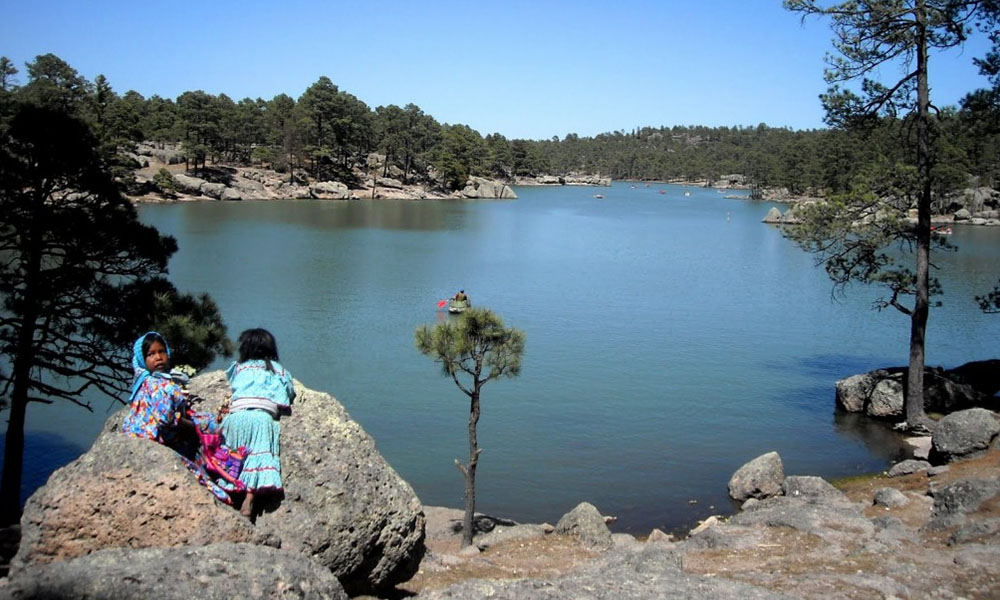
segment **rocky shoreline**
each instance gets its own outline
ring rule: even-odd
[[[477,516],[473,547],[460,548],[462,511],[421,505],[411,487],[382,459],[372,440],[332,396],[296,384],[300,395],[292,415],[282,420],[285,498],[251,521],[213,500],[165,447],[118,434],[121,415],[113,415],[89,452],[59,470],[28,501],[21,521],[20,542],[8,578],[0,579],[0,598],[216,598],[229,597],[234,583],[254,591],[245,597],[345,598],[593,598],[838,598],[997,597],[1000,593],[1000,417],[982,408],[959,410],[942,419],[928,440],[929,460],[903,460],[885,473],[833,485],[817,477],[785,474],[781,456],[771,451],[738,468],[729,482],[730,497],[743,504],[737,514],[711,516],[679,540],[657,529],[642,538],[610,532],[610,518],[585,501],[553,524],[523,524],[487,515]],[[214,410],[227,393],[224,374],[214,371],[194,378],[189,387],[202,401],[201,409]]]
[[[128,195],[133,202],[152,203],[187,201],[250,201],[296,199],[348,200],[369,199],[396,199],[415,200],[438,199],[517,199],[511,186],[611,186],[611,178],[594,175],[574,173],[558,176],[518,177],[511,181],[499,181],[471,176],[461,191],[446,191],[433,179],[403,183],[403,172],[395,167],[386,168],[384,155],[368,154],[364,169],[353,169],[354,183],[350,186],[340,181],[315,181],[302,170],[291,175],[264,168],[221,164],[214,164],[209,168],[185,170],[179,148],[175,145],[140,144],[128,157],[139,167],[135,172],[134,191]]]

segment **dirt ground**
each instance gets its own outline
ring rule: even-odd
[[[683,553],[683,569],[688,573],[743,581],[794,597],[887,598],[1000,598],[1000,543],[995,532],[981,543],[947,545],[953,529],[931,533],[917,531],[929,519],[934,501],[926,494],[930,484],[940,488],[958,479],[997,477],[1000,472],[1000,450],[992,450],[984,456],[951,464],[948,471],[931,478],[924,472],[893,478],[882,475],[855,478],[836,484],[851,500],[870,504],[875,491],[889,486],[906,493],[911,502],[893,509],[873,505],[864,512],[870,518],[889,516],[901,520],[904,531],[892,553],[874,552],[862,541],[831,546],[820,537],[784,527],[767,527],[751,547],[738,549],[690,550]],[[412,596],[425,590],[442,588],[467,579],[556,578],[599,556],[583,547],[573,538],[550,534],[541,539],[509,541],[492,546],[480,553],[460,551],[460,535],[451,531],[445,524],[460,519],[461,511],[446,509],[428,510],[428,552],[418,573],[409,581],[396,587],[400,597]],[[1000,498],[995,498],[970,515],[973,520],[1000,519]]]

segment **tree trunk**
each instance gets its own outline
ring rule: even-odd
[[[480,413],[478,381],[471,400],[469,423],[469,461],[464,471],[465,479],[465,512],[463,520],[463,531],[462,548],[471,545],[473,540],[473,520],[475,509],[475,479],[479,452],[477,437],[477,425]]]
[[[10,400],[10,414],[6,435],[2,477],[0,481],[0,526],[15,524],[20,520],[20,493],[23,473],[24,429],[36,329],[38,283],[41,276],[42,252],[38,241],[40,236],[32,225],[23,237],[27,250],[24,295],[29,301],[25,303],[25,311],[21,317],[11,376],[13,383]],[[33,224],[43,220],[44,212],[36,209],[44,202],[39,197],[31,200],[34,214]]]
[[[918,217],[916,232],[917,249],[915,270],[916,276],[915,303],[911,318],[911,328],[909,362],[907,381],[905,410],[907,426],[913,427],[925,424],[927,419],[924,410],[924,389],[925,337],[929,311],[929,265],[930,241],[931,174],[928,71],[926,8],[923,1],[919,0],[916,5],[915,16],[917,23],[917,163],[920,186],[917,209]]]
[[[24,385],[16,385],[12,395],[8,425],[6,432],[5,447],[2,476],[0,483],[0,526],[6,526],[18,523],[20,519],[20,493],[22,478],[24,447],[24,429],[26,410],[26,397]]]

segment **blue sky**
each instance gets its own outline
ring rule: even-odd
[[[174,3],[103,1],[0,1],[0,55],[8,56],[21,71],[17,80],[25,82],[24,63],[43,53],[55,53],[89,79],[103,73],[120,94],[132,88],[145,96],[176,97],[184,91],[200,89],[213,94],[268,99],[282,92],[296,98],[322,75],[374,108],[380,105],[414,103],[442,122],[467,124],[484,135],[498,131],[509,138],[541,139],[575,133],[584,136],[647,125],[771,125],[803,129],[824,127],[818,95],[827,88],[822,76],[824,54],[831,49],[829,21],[809,18],[803,25],[798,15],[782,10],[780,0],[520,1],[301,1],[273,2],[213,0]],[[937,105],[955,104],[968,90],[985,85],[971,61],[985,52],[988,42],[980,35],[965,47],[931,59],[932,98]]]

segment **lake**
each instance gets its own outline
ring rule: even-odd
[[[276,334],[283,363],[304,385],[333,394],[375,439],[383,455],[428,505],[463,506],[463,483],[453,459],[466,460],[468,400],[434,362],[414,350],[414,328],[450,318],[436,304],[463,287],[476,305],[489,307],[527,334],[521,377],[490,382],[483,390],[477,509],[524,522],[553,522],[583,500],[618,518],[615,531],[683,530],[711,514],[733,512],[725,490],[730,476],[743,463],[771,449],[781,453],[786,473],[838,477],[881,470],[906,453],[900,439],[889,427],[834,411],[834,380],[859,372],[907,363],[909,322],[902,313],[870,309],[879,291],[857,286],[835,299],[826,273],[775,228],[760,222],[772,204],[729,199],[717,190],[654,184],[649,187],[618,182],[610,188],[517,188],[517,201],[310,201],[140,205],[141,219],[178,238],[180,249],[170,264],[170,277],[183,292],[209,292],[219,304],[234,339],[245,328],[263,326]],[[926,362],[947,367],[1000,355],[1000,316],[982,315],[971,296],[989,291],[1000,275],[1000,229],[955,226],[952,240],[961,250],[934,258],[945,289],[942,307],[931,309]],[[94,416],[73,406],[30,407],[25,491],[41,485],[50,472],[87,448],[107,415],[108,400],[98,400]]]

